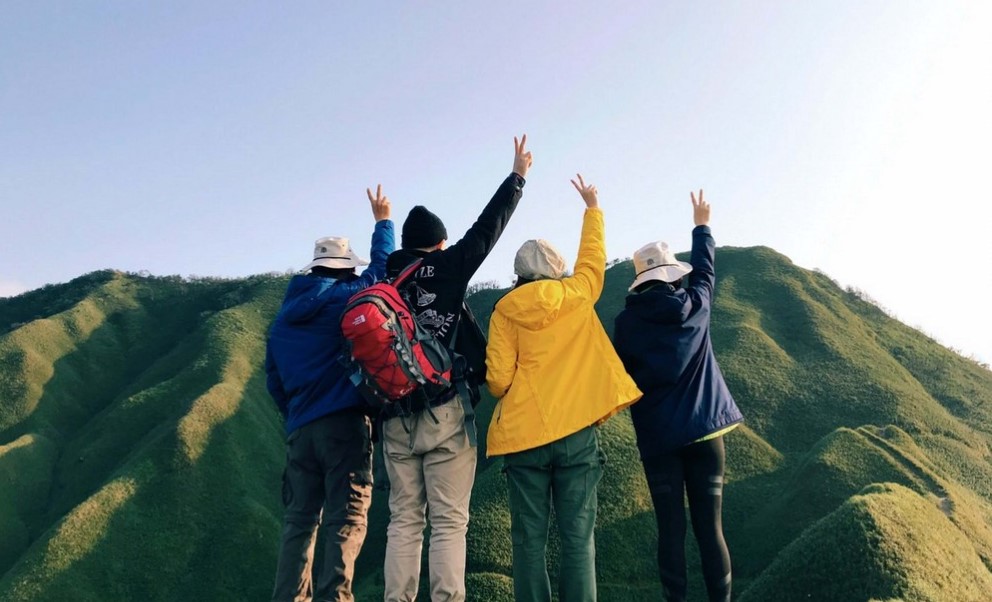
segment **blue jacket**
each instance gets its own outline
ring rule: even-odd
[[[387,258],[394,248],[394,228],[391,220],[377,221],[372,237],[370,264],[360,277],[349,281],[310,275],[296,275],[291,279],[282,305],[270,330],[266,356],[267,387],[284,417],[287,434],[310,422],[332,413],[351,408],[360,407],[364,404],[338,357],[344,346],[339,321],[345,305],[352,295],[384,278]]]
[[[692,233],[693,239],[690,262],[694,269],[686,278],[686,287],[678,289],[661,282],[645,291],[628,295],[625,308],[615,319],[614,345],[626,369],[645,395],[630,408],[642,458],[649,458],[674,450],[743,420],[742,415],[727,387],[713,352],[710,337],[711,301],[715,284],[714,257],[715,244],[708,226],[697,226]]]

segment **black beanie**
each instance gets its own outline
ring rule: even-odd
[[[425,248],[434,246],[447,238],[447,231],[442,221],[434,214],[421,205],[417,205],[411,209],[402,227],[401,247],[405,249]]]

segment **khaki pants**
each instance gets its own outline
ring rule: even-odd
[[[432,602],[460,602],[465,600],[466,535],[469,517],[469,505],[477,461],[477,448],[471,446],[464,426],[464,411],[460,397],[456,396],[448,402],[431,409],[438,423],[424,410],[410,417],[388,419],[383,426],[383,443],[385,466],[390,482],[390,518],[384,568],[385,602],[410,602],[415,600],[419,585],[423,534],[428,516],[430,521],[429,570]]]
[[[284,523],[273,595],[273,602],[353,601],[352,586],[355,561],[365,540],[372,487],[371,458],[371,422],[362,412],[349,410],[329,415],[307,424],[290,434],[287,440],[287,464],[283,478]],[[314,580],[311,574],[318,526],[321,516],[325,540],[323,563]]]

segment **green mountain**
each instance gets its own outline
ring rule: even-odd
[[[0,600],[268,600],[281,521],[280,478],[284,460],[281,421],[265,390],[261,368],[267,327],[278,307],[288,278],[263,276],[240,280],[194,280],[148,277],[104,271],[0,301]],[[992,585],[992,372],[936,343],[820,273],[799,268],[769,248],[720,248],[712,333],[718,359],[748,423],[729,435],[724,523],[734,563],[736,600],[748,601],[989,600]],[[654,557],[655,524],[628,414],[624,413],[605,424],[601,433],[609,464],[601,486],[597,543],[600,598],[607,601],[660,600]],[[468,560],[470,600],[511,601],[509,519],[504,478],[499,460],[481,460],[473,497]],[[380,600],[387,509],[384,492],[376,490],[356,587],[358,600]],[[609,330],[634,273],[629,261],[611,266],[598,310]],[[481,290],[469,299],[484,326],[501,290]],[[705,600],[694,542],[689,538],[691,600]],[[551,573],[557,572],[557,537],[551,534]],[[490,420],[492,401],[480,405],[482,429]]]

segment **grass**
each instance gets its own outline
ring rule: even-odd
[[[885,483],[870,486],[848,500],[835,511],[812,525],[776,557],[775,561],[744,593],[739,600],[766,602],[804,600],[831,602],[838,600],[894,599],[936,602],[951,600],[963,602],[985,600],[992,589],[992,576],[974,551],[965,534],[950,522],[933,503],[911,490],[895,484]]]
[[[53,364],[53,376],[44,383],[42,395],[17,430],[39,429],[55,433],[60,446],[58,461],[36,474],[47,487],[40,516],[12,513],[26,524],[31,544],[3,568],[0,597],[5,600],[66,599],[65,591],[78,600],[264,599],[270,587],[266,580],[245,580],[245,571],[261,574],[274,564],[275,551],[270,544],[279,532],[278,492],[271,484],[278,481],[282,454],[281,430],[257,368],[263,355],[265,331],[285,283],[271,280],[208,284],[171,290],[167,282],[117,280],[101,290],[108,296],[104,319],[91,330],[78,329]],[[89,393],[94,384],[61,379],[63,364],[71,372],[98,363],[106,367],[94,380],[110,384],[104,391]],[[82,420],[53,420],[60,399],[66,399]],[[173,309],[178,297],[186,299],[188,305]],[[60,315],[48,320],[57,323],[72,318]],[[248,302],[231,297],[240,292]]]
[[[57,458],[57,447],[44,436],[31,434],[22,436],[8,444],[0,446],[0,533],[5,534],[0,540],[0,566],[10,566],[27,547],[32,538],[30,526],[37,511],[48,498],[50,481],[48,477],[52,472]]]
[[[282,298],[287,278],[263,277],[229,281],[152,278],[102,271],[0,302],[0,600],[266,600],[270,591],[281,519],[279,483],[284,457],[281,422],[265,390],[261,366],[267,327]],[[800,269],[770,248],[719,248],[712,336],[719,363],[747,421],[728,436],[724,524],[734,562],[735,600],[979,600],[992,584],[992,372],[892,318],[858,294],[843,290],[825,275]],[[609,459],[599,493],[597,572],[601,600],[659,599],[653,514],[627,412],[603,425],[600,440]],[[483,443],[471,508],[467,581],[470,600],[512,600],[509,518],[501,459],[485,459]],[[358,564],[357,599],[381,600],[387,507],[385,491],[375,491],[368,536]],[[609,332],[633,274],[629,261],[610,267],[598,311]],[[484,329],[502,289],[485,289],[469,300]],[[688,537],[690,600],[705,600],[695,542]],[[549,572],[556,579],[559,543],[553,528],[549,543]],[[488,397],[478,408],[480,433],[485,433],[494,405]],[[428,591],[425,561],[421,593]]]

